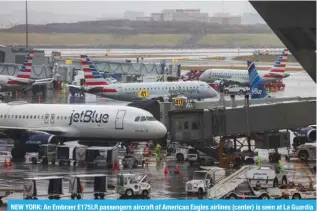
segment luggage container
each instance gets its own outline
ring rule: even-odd
[[[71,161],[70,154],[71,148],[69,146],[61,145],[59,146],[57,146],[56,153],[56,159],[59,165],[61,165],[65,164],[70,165]]]
[[[86,164],[89,165],[95,166],[96,165],[105,165],[108,167],[110,167],[115,164],[118,164],[118,148],[116,147],[90,147],[86,149],[85,158]]]

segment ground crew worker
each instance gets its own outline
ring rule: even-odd
[[[256,160],[256,166],[257,164],[260,168],[261,167],[262,161],[262,160],[261,156],[258,156]]]
[[[278,168],[280,171],[283,170],[283,164],[281,160],[279,160],[278,163]]]

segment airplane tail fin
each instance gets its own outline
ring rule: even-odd
[[[258,73],[253,62],[251,61],[247,61],[249,78],[250,87],[251,99],[255,99],[266,98],[270,97],[267,93],[262,80],[258,74]]]
[[[277,76],[283,76],[285,73],[286,69],[286,65],[288,57],[288,54],[289,52],[287,48],[285,48],[279,55],[276,60],[276,61],[273,66],[269,71],[269,74]]]
[[[31,78],[32,68],[33,59],[34,55],[34,51],[32,50],[30,51],[29,51],[25,58],[24,62],[20,69],[16,75],[17,78],[22,78],[29,79]]]
[[[85,55],[81,55],[81,63],[84,73],[85,85],[88,86],[103,86],[108,85],[108,84],[103,77],[96,68],[94,64],[92,62],[89,57]]]

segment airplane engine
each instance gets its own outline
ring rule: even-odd
[[[308,142],[315,142],[316,140],[316,129],[315,129],[311,127],[307,127],[294,131],[294,133],[295,137],[293,141],[293,146],[296,147],[302,144],[304,144]]]
[[[21,144],[32,145],[52,144],[58,144],[59,142],[59,141],[55,135],[43,133],[35,133],[37,134],[27,135],[21,136],[20,142]]]
[[[38,152],[39,148],[40,145],[47,144],[58,144],[59,142],[59,141],[55,135],[48,134],[44,133],[36,133],[38,134],[34,134],[27,136],[22,136],[20,140],[20,143],[24,144],[25,153],[26,152]]]

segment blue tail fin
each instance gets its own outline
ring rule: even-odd
[[[251,99],[269,98],[267,97],[269,97],[264,86],[264,84],[257,71],[253,62],[251,61],[247,61],[249,78],[250,87]]]

